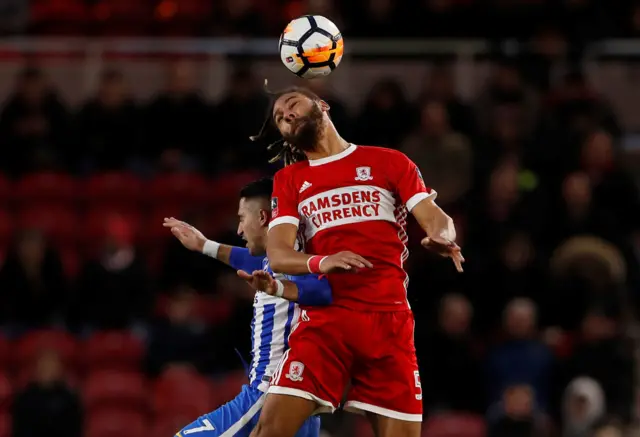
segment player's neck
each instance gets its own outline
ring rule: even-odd
[[[315,160],[324,158],[338,154],[342,152],[350,146],[350,144],[340,136],[333,126],[328,128],[322,138],[318,143],[314,151],[310,152],[306,152],[307,158],[310,160]]]

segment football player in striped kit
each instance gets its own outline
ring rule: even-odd
[[[331,290],[327,280],[316,275],[297,276],[293,277],[280,275],[273,277],[266,254],[266,246],[268,226],[271,216],[271,198],[273,182],[269,177],[249,183],[240,193],[238,234],[248,243],[246,248],[225,245],[207,239],[200,231],[186,223],[173,218],[166,218],[163,223],[186,248],[203,253],[236,269],[239,276],[248,282],[256,291],[252,324],[252,358],[249,375],[249,384],[244,386],[237,397],[213,412],[204,415],[178,432],[177,437],[248,437],[257,422],[271,378],[288,347],[288,337],[300,317],[305,317],[297,304],[318,306],[330,304],[332,299]],[[315,437],[319,436],[320,422],[318,415],[309,418],[295,437]]]

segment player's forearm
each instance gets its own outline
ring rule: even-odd
[[[277,247],[267,247],[267,255],[271,268],[275,273],[279,273],[291,275],[301,275],[310,273],[308,261],[312,256],[297,251],[291,248]]]
[[[428,198],[418,203],[411,211],[422,229],[426,232],[427,236],[434,237],[439,237],[452,242],[456,240],[456,232],[454,223],[452,218],[447,215],[433,200]]]
[[[293,302],[298,302],[299,297],[298,288],[296,284],[290,281],[285,280],[281,281],[283,286],[282,293],[282,298]]]
[[[232,246],[221,244],[211,240],[205,240],[202,244],[201,252],[206,255],[218,260],[228,265],[231,265],[231,258]]]

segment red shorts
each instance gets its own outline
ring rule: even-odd
[[[301,397],[315,401],[320,408],[315,412],[333,412],[339,405],[349,384],[345,406],[346,410],[359,413],[370,412],[401,420],[420,422],[422,418],[422,393],[414,344],[414,319],[411,311],[387,312],[358,312],[344,308],[331,306],[304,310],[289,339],[290,348],[285,354],[273,377],[269,392]]]

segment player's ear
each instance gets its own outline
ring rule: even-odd
[[[260,225],[265,227],[268,226],[269,222],[270,222],[271,214],[269,210],[261,209],[260,210]]]
[[[330,108],[329,104],[325,101],[324,100],[320,100],[319,103],[320,107],[323,112],[327,112],[331,109]]]

